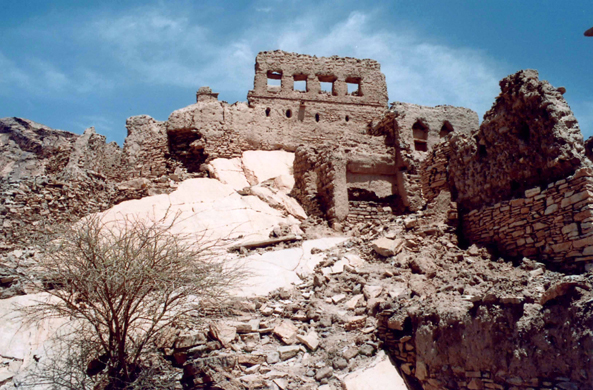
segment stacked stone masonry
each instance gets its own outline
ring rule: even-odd
[[[464,235],[473,242],[485,244],[495,244],[500,251],[511,256],[537,257],[547,262],[562,263],[562,267],[574,267],[593,261],[593,170],[584,167],[573,176],[550,184],[544,189],[537,187],[525,191],[525,197],[502,202],[471,211],[463,216],[463,227]]]

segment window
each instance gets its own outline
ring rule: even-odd
[[[429,132],[428,126],[424,124],[421,120],[417,120],[412,127],[413,136],[414,140],[414,144],[415,150],[424,152],[428,151],[427,141],[428,137],[428,130]]]
[[[320,121],[320,116],[317,112],[315,115],[315,121],[318,122]]]
[[[266,117],[269,117],[270,115],[271,110],[268,106],[268,108],[266,108],[265,113]]]
[[[348,77],[347,79],[346,77],[346,82],[348,89],[348,95],[355,96],[362,96],[361,87],[360,89],[361,79],[357,77]]]
[[[453,127],[449,121],[445,121],[443,124],[439,133],[439,135],[441,138],[445,137],[454,131]]]
[[[293,88],[294,91],[307,92],[307,75],[302,74],[298,74],[293,76],[294,77],[294,81]]]
[[[350,119],[348,115],[345,116],[345,121],[348,122],[349,122]]]
[[[282,72],[280,71],[268,71],[267,74],[267,87],[268,91],[279,91],[281,87]]]
[[[289,109],[287,109],[286,112],[286,116],[287,118],[291,118],[292,116],[292,111]]]
[[[319,75],[318,79],[320,83],[320,93],[325,94],[330,94],[334,96],[337,96],[337,92],[335,89],[335,82],[337,79],[337,77],[329,75]]]

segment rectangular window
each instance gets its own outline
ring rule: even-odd
[[[269,91],[279,91],[281,87],[282,72],[280,71],[268,71],[267,74],[267,86]]]
[[[307,75],[301,74],[297,74],[293,76],[294,78],[293,90],[296,91],[307,92]]]
[[[346,77],[346,82],[348,89],[348,95],[355,96],[362,96],[362,93],[360,87],[361,79],[356,77],[348,77],[347,79]]]
[[[318,79],[320,83],[320,93],[328,94],[336,96],[338,94],[337,93],[335,89],[335,82],[337,79],[337,77],[329,75],[320,75],[319,74]]]

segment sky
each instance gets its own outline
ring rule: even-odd
[[[593,2],[577,0],[563,2],[556,0],[486,0],[326,1],[292,0],[216,1],[204,0],[184,1],[0,0],[0,117],[22,117],[59,129],[80,133],[92,125],[110,141],[122,144],[127,133],[125,122],[129,116],[147,115],[164,122],[173,111],[195,102],[195,93],[200,86],[210,86],[226,102],[244,101],[253,84],[255,58],[258,52],[277,49],[320,56],[337,55],[378,60],[386,77],[390,102],[399,101],[433,106],[443,104],[468,107],[476,111],[481,119],[499,93],[499,79],[523,69],[537,69],[541,79],[567,89],[565,97],[577,117],[585,138],[593,136],[593,38],[584,37],[583,32],[593,26]]]

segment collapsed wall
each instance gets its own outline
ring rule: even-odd
[[[528,256],[555,263],[563,269],[579,267],[592,260],[593,248],[589,248],[592,234],[588,226],[592,220],[589,214],[593,207],[590,162],[585,156],[582,138],[577,122],[560,90],[539,79],[536,71],[526,70],[507,77],[500,82],[501,92],[492,108],[487,113],[479,130],[470,135],[454,135],[449,142],[449,182],[462,215],[463,236],[471,242],[494,246],[501,253],[510,256]]]
[[[543,186],[574,174],[577,168],[586,163],[582,136],[577,122],[561,92],[546,81],[540,81],[536,70],[523,70],[500,81],[501,92],[493,106],[485,115],[479,130],[467,136],[455,136],[452,141],[451,177],[457,192],[457,201],[462,209],[469,210],[522,195],[526,190],[538,186]]]

